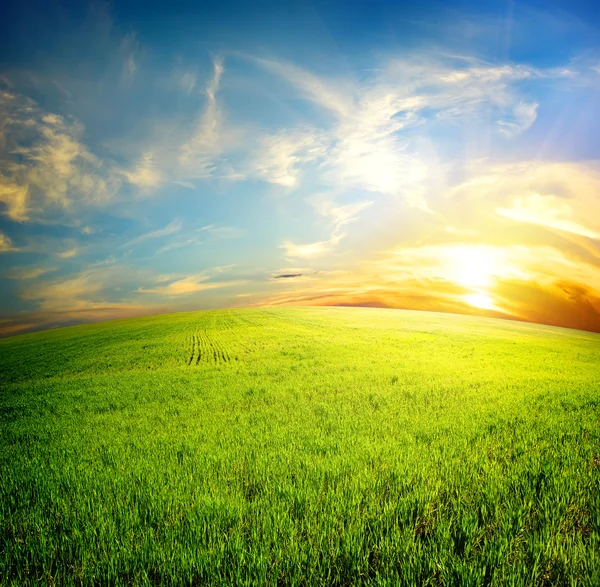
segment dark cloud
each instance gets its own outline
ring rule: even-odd
[[[287,274],[281,274],[272,276],[272,279],[291,279],[303,276],[303,274],[301,273],[291,273]]]

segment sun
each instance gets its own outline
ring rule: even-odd
[[[452,248],[449,261],[450,267],[451,280],[458,284],[468,288],[486,288],[491,286],[498,271],[498,267],[497,256],[494,250],[486,247],[456,246]]]
[[[484,294],[478,292],[465,295],[464,300],[470,305],[477,308],[491,310],[495,309],[494,307],[493,300],[488,296]]]
[[[496,283],[497,278],[502,275],[505,270],[501,257],[501,252],[495,248],[483,245],[476,246],[470,245],[456,245],[449,248],[447,260],[447,274],[450,280],[470,292],[462,296],[462,300],[472,307],[487,310],[498,310],[490,293]]]

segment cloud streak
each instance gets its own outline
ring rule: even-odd
[[[213,76],[208,82],[205,90],[206,104],[204,110],[195,122],[193,132],[180,148],[178,162],[184,176],[188,179],[199,179],[210,177],[214,172],[214,158],[220,154],[223,148],[222,141],[222,130],[224,114],[218,105],[216,96],[224,70],[223,60],[217,57],[213,63]]]
[[[233,287],[245,283],[242,281],[214,282],[209,281],[211,277],[204,275],[191,276],[175,280],[164,286],[158,286],[147,288],[140,288],[136,291],[143,294],[152,294],[160,296],[172,297],[187,296],[200,293],[205,291],[227,287]]]

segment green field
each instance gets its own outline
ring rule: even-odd
[[[404,311],[350,308],[284,308],[196,312],[73,327],[0,340],[0,585],[415,585],[600,585],[600,334],[483,318]]]

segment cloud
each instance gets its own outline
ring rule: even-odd
[[[255,177],[264,181],[290,188],[298,186],[299,178],[302,167],[309,163],[314,163],[326,154],[326,150],[318,133],[308,130],[286,133],[277,135],[265,136],[259,139],[256,146],[257,156],[250,159],[247,165],[247,171],[241,175]]]
[[[91,270],[80,273],[67,278],[59,278],[37,284],[33,287],[26,288],[21,294],[21,298],[28,301],[38,301],[38,307],[45,311],[60,311],[64,312],[90,305],[105,286],[99,272]]]
[[[523,320],[539,323],[591,331],[600,332],[600,297],[597,290],[593,290],[582,284],[565,281],[557,281],[552,288],[545,287],[535,282],[518,282],[504,281],[499,283],[496,289],[497,295],[502,298],[502,303],[513,317]]]
[[[514,316],[535,315],[523,300],[512,306],[507,292],[528,281],[542,291],[576,305],[595,304],[599,272],[588,261],[596,255],[600,214],[597,162],[581,164],[527,162],[493,165],[484,160],[534,126],[543,107],[540,80],[545,89],[558,78],[574,77],[573,71],[487,63],[477,59],[430,53],[383,59],[359,79],[320,74],[283,61],[247,57],[269,82],[268,92],[282,107],[271,112],[268,104],[245,103],[234,60],[216,58],[205,86],[195,71],[171,70],[161,77],[171,95],[141,101],[133,142],[118,148],[113,162],[114,136],[89,137],[77,119],[48,109],[18,93],[14,85],[3,83],[0,98],[0,212],[17,222],[53,220],[52,215],[72,215],[68,230],[91,234],[87,221],[108,238],[115,233],[102,225],[103,219],[79,215],[81,207],[121,203],[117,216],[122,216],[136,197],[119,200],[122,183],[126,194],[170,193],[168,206],[145,201],[143,215],[168,214],[160,228],[115,243],[122,248],[151,243],[158,253],[219,238],[237,238],[244,233],[237,227],[212,225],[183,230],[183,223],[168,216],[176,211],[225,206],[229,209],[234,200],[215,201],[228,187],[224,181],[252,180],[251,191],[257,192],[256,180],[272,185],[267,190],[290,195],[276,204],[295,213],[307,202],[314,214],[293,218],[301,233],[284,232],[279,253],[293,259],[327,258],[323,266],[341,271],[318,272],[319,267],[274,270],[259,268],[249,277],[271,291],[288,288],[272,302],[407,304],[423,308],[471,311],[465,296],[488,295],[500,310]],[[110,311],[116,297],[125,301],[117,307],[137,307],[137,297],[163,296],[171,300],[184,298],[236,284],[228,274],[176,273],[167,265],[158,268],[159,278],[129,267],[103,272],[90,268],[71,276],[20,284],[24,299],[45,313],[68,314],[67,304],[80,311]],[[158,87],[157,79],[143,79],[148,71],[133,39],[113,61],[112,77],[126,89]],[[75,241],[66,240],[54,256],[68,260],[79,254]],[[208,179],[206,192],[191,204],[194,194],[172,187],[174,183],[191,188]],[[156,123],[151,133],[142,128],[164,106],[170,118]],[[61,93],[61,100],[79,98],[76,83]],[[462,148],[476,152],[481,159],[468,165]],[[251,217],[267,208],[262,199],[259,206],[249,205]],[[197,255],[178,256],[179,262],[198,263]],[[86,239],[86,257],[100,239]],[[0,250],[14,250],[12,242],[0,240]],[[23,281],[43,276],[33,267]],[[251,114],[264,112],[265,120],[249,120]],[[373,219],[373,230],[364,220]]]
[[[553,231],[595,239],[600,238],[600,202],[597,196],[600,191],[600,173],[595,161],[581,163],[526,161],[507,164],[475,164],[471,170],[469,179],[448,190],[449,203],[464,216],[467,209],[470,214],[486,215],[491,212],[502,218],[525,224],[533,225]],[[477,221],[477,217],[471,217],[471,222]]]
[[[499,208],[495,211],[500,215],[519,222],[526,222],[594,239],[600,239],[600,233],[572,220],[574,212],[572,207],[565,200],[553,195],[542,195],[533,193],[526,196],[514,198],[511,208]]]
[[[140,269],[115,263],[113,259],[109,259],[90,265],[82,271],[37,282],[22,285],[19,296],[22,300],[34,303],[36,312],[43,312],[47,314],[68,315],[72,312],[87,310],[135,305],[128,298],[127,291],[131,291],[132,284],[149,278],[148,274]],[[111,298],[119,291],[120,302],[114,302]]]
[[[77,306],[57,310],[29,312],[5,318],[0,320],[0,337],[4,337],[44,329],[61,326],[127,318],[164,313],[169,310],[164,306],[157,306],[122,303],[91,303],[80,302]]]
[[[215,167],[214,158],[223,150],[222,137],[223,113],[217,103],[216,96],[224,69],[222,58],[216,58],[213,63],[213,76],[207,84],[205,94],[207,102],[203,111],[195,122],[192,134],[181,146],[179,150],[179,165],[184,176],[189,179],[199,179],[210,177],[214,172]]]
[[[176,219],[163,228],[144,233],[130,240],[123,245],[123,247],[128,248],[148,240],[162,238],[178,233],[184,227],[180,219]]]
[[[299,273],[285,273],[283,274],[273,275],[272,274],[271,279],[292,279],[301,277],[305,274]]]
[[[62,259],[70,259],[76,257],[79,252],[79,248],[75,247],[72,248],[61,252],[54,253],[56,257]]]
[[[383,59],[368,77],[360,81],[331,76],[321,76],[290,63],[246,55],[242,57],[292,87],[301,98],[318,106],[330,117],[314,119],[319,124],[293,124],[266,131],[251,121],[233,123],[217,97],[225,70],[222,57],[214,58],[211,78],[206,83],[202,108],[184,125],[176,121],[154,141],[121,167],[94,154],[83,142],[84,128],[76,120],[48,112],[4,83],[1,92],[0,107],[7,122],[0,135],[3,156],[0,160],[0,200],[5,206],[4,213],[17,222],[45,216],[51,206],[65,211],[81,204],[100,205],[112,201],[125,181],[147,195],[172,182],[192,187],[196,181],[215,178],[237,181],[253,178],[289,189],[300,187],[304,174],[336,190],[358,189],[389,195],[413,207],[430,210],[429,201],[446,179],[436,153],[423,137],[437,124],[490,124],[504,135],[514,137],[534,124],[539,104],[519,90],[519,82],[565,76],[559,69],[542,70],[524,66],[495,65],[478,60],[432,53],[412,55],[404,59]],[[139,74],[139,45],[133,35],[126,36],[119,49],[125,77],[131,78]],[[177,72],[177,89],[189,94],[199,84],[194,71]],[[282,88],[273,84],[274,95]]]
[[[205,89],[205,104],[195,121],[175,130],[164,122],[155,144],[148,145],[147,139],[140,154],[134,142],[112,152],[103,145],[103,157],[96,155],[84,141],[84,126],[74,118],[47,111],[36,102],[14,90],[5,83],[0,85],[0,116],[3,120],[0,136],[0,203],[4,208],[0,212],[17,222],[46,221],[56,215],[76,215],[82,206],[103,206],[115,202],[124,183],[128,183],[144,195],[154,193],[167,183],[179,183],[194,187],[192,181],[214,176],[223,165],[219,160],[220,155],[235,142],[235,132],[232,137],[223,127],[224,115],[217,103],[216,96],[223,71],[222,59],[216,58],[213,65],[213,74]],[[121,44],[120,54],[123,64],[123,75],[129,83],[137,72],[137,55],[139,49],[134,37],[129,36]],[[109,138],[108,146],[118,144],[114,138]],[[125,163],[117,165],[112,154]]]
[[[52,272],[57,269],[54,267],[20,267],[16,268],[9,272],[8,277],[12,279],[23,280],[35,279],[44,275]]]
[[[336,83],[324,81],[317,76],[291,63],[254,57],[246,55],[245,58],[257,64],[266,70],[282,78],[300,90],[306,98],[329,110],[338,116],[343,117],[348,115],[354,108],[353,100],[348,93],[343,91],[343,85],[339,79]]]
[[[477,236],[479,233],[479,231],[475,229],[462,228],[458,228],[454,226],[449,225],[444,228],[445,232],[456,235],[470,237]]]
[[[209,236],[218,239],[235,239],[240,238],[245,234],[242,229],[232,226],[224,226],[208,225],[193,231],[178,235],[172,240],[157,251],[157,253],[161,253],[180,248],[192,246],[198,246],[207,240],[203,237]]]
[[[535,103],[520,103],[513,108],[513,120],[502,120],[498,122],[499,129],[502,134],[509,138],[515,137],[529,129],[533,125],[537,118],[537,111],[539,104]]]
[[[307,199],[309,202],[318,213],[330,220],[332,232],[330,239],[306,244],[296,244],[288,240],[280,246],[286,250],[286,256],[290,258],[314,258],[325,254],[333,250],[348,233],[342,231],[342,227],[357,220],[358,218],[358,213],[367,208],[374,202],[366,201],[341,206],[335,204],[332,200],[322,195],[318,195]]]
[[[0,253],[7,252],[13,252],[19,250],[13,246],[12,241],[8,236],[1,232],[0,233]]]
[[[176,238],[171,242],[158,249],[156,253],[158,254],[166,252],[172,250],[200,244],[203,242],[197,235],[186,238]]]
[[[196,100],[188,101],[196,96],[199,83],[197,73],[177,71],[171,75],[166,85],[171,92],[190,94],[186,106],[175,109],[172,118],[159,121],[154,124],[154,138],[147,139],[143,146],[143,152],[128,168],[120,170],[120,176],[146,194],[156,193],[164,185],[177,184],[194,190],[198,181],[216,178],[227,179],[235,181],[249,177],[247,170],[241,166],[232,166],[228,158],[231,154],[248,146],[241,144],[243,128],[228,123],[226,114],[217,99],[222,77],[225,71],[223,58],[218,56],[213,59],[212,75],[206,82],[201,95],[203,99],[199,108]]]
[[[143,155],[137,162],[132,171],[123,170],[122,173],[129,183],[135,185],[145,192],[155,189],[161,185],[163,181],[162,174],[158,169],[152,153],[148,152]]]
[[[435,282],[411,282],[406,280],[400,288],[378,287],[375,283],[368,287],[351,288],[347,286],[326,289],[308,288],[278,295],[266,300],[259,301],[254,305],[290,305],[353,306],[408,309],[414,310],[468,314],[513,319],[596,332],[600,332],[600,297],[581,285],[564,283],[559,287],[548,288],[535,282],[513,281],[503,281],[498,284],[496,294],[501,299],[505,309],[500,311],[482,309],[469,305],[465,300],[464,292],[451,284]]]
[[[55,326],[145,315],[163,312],[170,308],[159,304],[138,303],[135,298],[139,297],[134,288],[139,286],[140,282],[148,281],[152,276],[137,268],[118,264],[110,259],[88,266],[85,270],[66,276],[60,276],[50,279],[34,280],[44,274],[37,268],[15,270],[10,277],[24,279],[20,284],[19,297],[33,308],[13,316],[0,319],[0,336]],[[120,299],[114,299],[116,291]]]
[[[5,214],[14,221],[24,221],[28,219],[28,185],[19,185],[7,174],[3,174],[0,170],[0,202],[6,206]]]
[[[444,244],[402,248],[391,252],[380,261],[372,263],[380,273],[391,279],[408,275],[420,279],[440,279],[470,289],[487,288],[492,292],[495,285],[499,280],[518,281],[534,281],[548,287],[560,280],[584,284],[600,291],[600,268],[581,259],[575,255],[569,254],[547,245],[515,245],[459,244],[449,243]]]
[[[138,288],[138,293],[152,294],[169,297],[176,296],[185,296],[198,293],[209,290],[235,286],[245,283],[240,281],[216,282],[210,282],[210,277],[206,275],[201,275],[197,276],[191,276],[175,280],[168,285],[148,288]]]
[[[191,93],[195,89],[197,82],[197,76],[195,72],[185,71],[178,76],[177,83],[185,93]]]
[[[600,268],[576,256],[547,245],[530,246],[520,245],[495,246],[480,244],[445,244],[399,248],[362,263],[353,272],[315,273],[310,281],[302,281],[299,286],[262,299],[258,304],[364,305],[468,313],[512,318],[600,331]],[[482,308],[474,301],[485,300],[488,309]],[[561,307],[562,315],[552,312]]]
[[[0,200],[5,206],[4,213],[12,220],[23,223],[33,217],[39,219],[47,215],[50,207],[64,211],[76,204],[100,205],[109,202],[119,188],[119,181],[81,141],[83,127],[77,122],[44,110],[34,101],[11,91],[0,91],[0,113],[4,120],[2,132],[0,155]]]
[[[292,258],[312,258],[320,256],[332,250],[347,233],[334,233],[330,240],[316,242],[307,244],[295,244],[289,241],[286,241],[280,246],[286,250],[286,256]]]
[[[201,228],[199,232],[205,232],[213,236],[220,238],[229,239],[234,239],[239,238],[245,233],[242,229],[232,226],[224,226],[208,225]]]
[[[122,61],[122,74],[124,79],[128,82],[132,81],[138,69],[137,59],[140,52],[140,47],[135,35],[133,34],[127,34],[122,40],[120,44],[119,51]]]
[[[431,53],[403,59],[389,59],[368,79],[360,83],[323,78],[289,63],[245,56],[251,61],[295,87],[303,97],[333,115],[333,119],[320,128],[286,129],[257,141],[258,155],[247,162],[256,177],[287,187],[298,186],[303,163],[319,163],[318,171],[326,182],[341,189],[358,188],[399,198],[411,206],[429,211],[428,199],[445,179],[434,149],[422,149],[414,132],[422,128],[425,135],[431,125],[469,124],[493,124],[504,137],[513,138],[530,128],[537,118],[538,103],[526,99],[518,89],[519,82],[562,75],[556,71],[509,65],[497,66],[479,60]]]
[[[374,201],[368,200],[345,205],[339,205],[329,198],[320,195],[308,198],[309,202],[318,213],[322,216],[330,218],[334,227],[339,230],[342,226],[349,224],[358,220],[358,214],[372,205]]]

